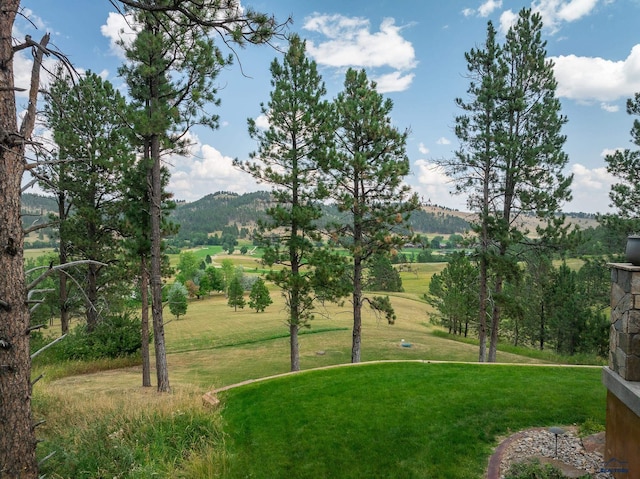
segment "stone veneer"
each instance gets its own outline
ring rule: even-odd
[[[603,370],[603,383],[608,388],[607,399],[605,459],[605,468],[611,469],[617,479],[627,478],[632,479],[640,478],[640,266],[635,266],[629,263],[616,263],[611,265],[611,314],[609,366]]]

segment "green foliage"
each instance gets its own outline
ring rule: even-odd
[[[391,304],[389,296],[375,296],[368,300],[371,308],[378,313],[384,314],[385,319],[387,320],[388,324],[394,324],[397,318],[397,316]]]
[[[375,83],[369,81],[364,70],[358,71],[350,69],[346,72],[343,91],[339,93],[333,104],[332,127],[334,132],[330,145],[330,154],[322,159],[323,181],[327,193],[343,217],[329,227],[332,241],[349,251],[353,259],[351,277],[353,284],[352,301],[354,309],[354,322],[352,352],[352,362],[360,362],[361,314],[363,300],[363,270],[366,261],[374,255],[399,249],[408,239],[407,224],[410,214],[419,207],[418,198],[402,180],[409,173],[410,167],[406,151],[407,132],[400,132],[391,122],[392,101],[377,92]]]
[[[372,291],[403,292],[402,281],[399,272],[393,267],[389,258],[388,254],[378,253],[371,257],[367,263],[368,275],[366,283],[366,289]]]
[[[273,88],[268,105],[261,104],[261,112],[269,118],[269,129],[259,129],[253,119],[249,119],[249,133],[258,143],[258,151],[251,154],[252,161],[235,164],[249,173],[260,182],[271,185],[273,204],[266,209],[267,219],[261,222],[259,230],[254,233],[254,242],[264,248],[263,260],[267,266],[283,266],[269,272],[267,278],[282,289],[288,312],[287,320],[290,330],[291,370],[299,370],[299,357],[297,337],[298,329],[309,326],[314,306],[314,263],[316,243],[322,240],[317,221],[323,216],[320,205],[326,194],[319,179],[319,159],[326,151],[325,141],[331,135],[331,124],[328,120],[329,106],[322,98],[326,91],[316,64],[306,56],[305,42],[295,33],[289,40],[289,47],[281,63],[275,58],[270,67]]]
[[[547,244],[557,244],[566,237],[567,227],[563,226],[564,218],[556,215],[562,203],[569,199],[572,177],[563,174],[569,158],[563,151],[565,139],[560,130],[568,120],[561,113],[561,104],[555,95],[557,84],[554,78],[552,62],[547,58],[546,42],[542,40],[542,20],[540,14],[525,8],[520,11],[516,22],[510,28],[502,45],[498,44],[496,31],[490,21],[487,27],[487,37],[484,45],[465,54],[470,80],[468,91],[470,100],[455,100],[465,113],[456,118],[455,131],[461,145],[454,159],[441,162],[447,174],[454,178],[457,192],[468,194],[470,208],[477,215],[471,227],[477,234],[476,248],[479,260],[479,308],[480,360],[494,361],[502,311],[508,304],[503,302],[505,281],[516,279],[513,275],[519,272],[517,254],[527,246],[538,248]],[[546,226],[536,229],[541,240],[531,244],[517,220],[525,215],[531,215],[541,219]],[[490,330],[491,336],[489,355],[485,351],[486,335]],[[499,307],[490,307],[493,300]]]
[[[561,470],[551,464],[543,464],[538,460],[525,461],[512,464],[505,476],[505,479],[563,479],[565,477]]]
[[[640,150],[623,149],[604,157],[607,164],[607,171],[620,181],[611,186],[610,197],[613,204],[618,210],[618,215],[627,220],[632,220],[632,225],[637,231],[640,218]],[[636,93],[634,97],[627,100],[627,114],[640,116],[640,93]],[[636,147],[640,147],[640,120],[635,119],[631,131],[632,141]]]
[[[234,276],[229,284],[228,289],[228,299],[227,303],[231,308],[232,306],[236,312],[239,306],[242,310],[246,303],[244,297],[244,289],[242,285],[240,277]]]
[[[199,268],[200,262],[197,257],[193,252],[190,251],[180,252],[179,260],[178,264],[176,268],[178,271],[177,280],[184,284],[186,281],[194,279]]]
[[[225,279],[222,270],[213,266],[209,266],[205,271],[205,274],[208,280],[208,291],[223,291],[225,288]]]
[[[169,290],[167,298],[170,311],[178,320],[181,315],[186,314],[188,306],[187,297],[189,293],[186,287],[178,281],[176,281]]]
[[[55,362],[75,360],[89,361],[104,358],[116,358],[134,355],[141,349],[140,320],[128,312],[109,316],[100,321],[92,332],[88,332],[86,325],[79,325],[70,331],[65,338],[38,356],[39,360],[45,362]],[[31,333],[31,349],[32,353],[52,340],[40,333]]]
[[[429,291],[424,296],[426,300],[435,310],[431,317],[432,322],[446,327],[450,333],[467,336],[470,324],[478,317],[478,287],[477,283],[478,269],[464,253],[456,252],[451,257],[445,269],[441,272],[433,275],[429,284]]]
[[[84,260],[88,262],[73,269],[77,281],[84,288],[85,312],[89,330],[98,324],[101,304],[112,303],[121,292],[120,287],[126,274],[120,258],[124,228],[122,219],[127,203],[123,200],[125,188],[125,172],[135,159],[126,118],[129,108],[123,95],[109,82],[90,71],[76,80],[60,71],[51,87],[45,111],[46,124],[52,130],[60,161],[42,169],[38,175],[49,180],[43,182],[43,187],[56,195],[60,208],[59,229],[61,248],[61,262]]]
[[[251,289],[248,303],[249,307],[256,310],[256,312],[262,312],[273,302],[270,296],[269,291],[264,281],[259,277],[254,283]]]

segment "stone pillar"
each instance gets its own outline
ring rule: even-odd
[[[607,389],[605,464],[602,467],[611,471],[617,479],[624,479],[640,478],[640,266],[634,266],[629,263],[617,264],[611,264],[611,314],[609,366],[603,370],[603,382]]]

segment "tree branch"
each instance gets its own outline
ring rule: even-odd
[[[100,262],[92,260],[79,260],[60,265],[50,266],[42,266],[30,269],[25,273],[28,274],[37,270],[41,269],[48,268],[46,272],[42,274],[28,285],[26,289],[28,292],[52,274],[57,271],[63,270],[69,267],[74,266],[81,264],[96,264],[102,266],[107,266],[107,264]]]
[[[44,346],[37,351],[30,355],[32,360],[41,353],[52,346],[66,337],[66,333],[58,338]]]

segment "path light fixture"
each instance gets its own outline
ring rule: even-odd
[[[554,426],[554,427],[549,428],[549,432],[550,432],[555,435],[555,453],[554,457],[557,457],[558,445],[558,436],[561,435],[565,434],[565,430],[559,427]]]

